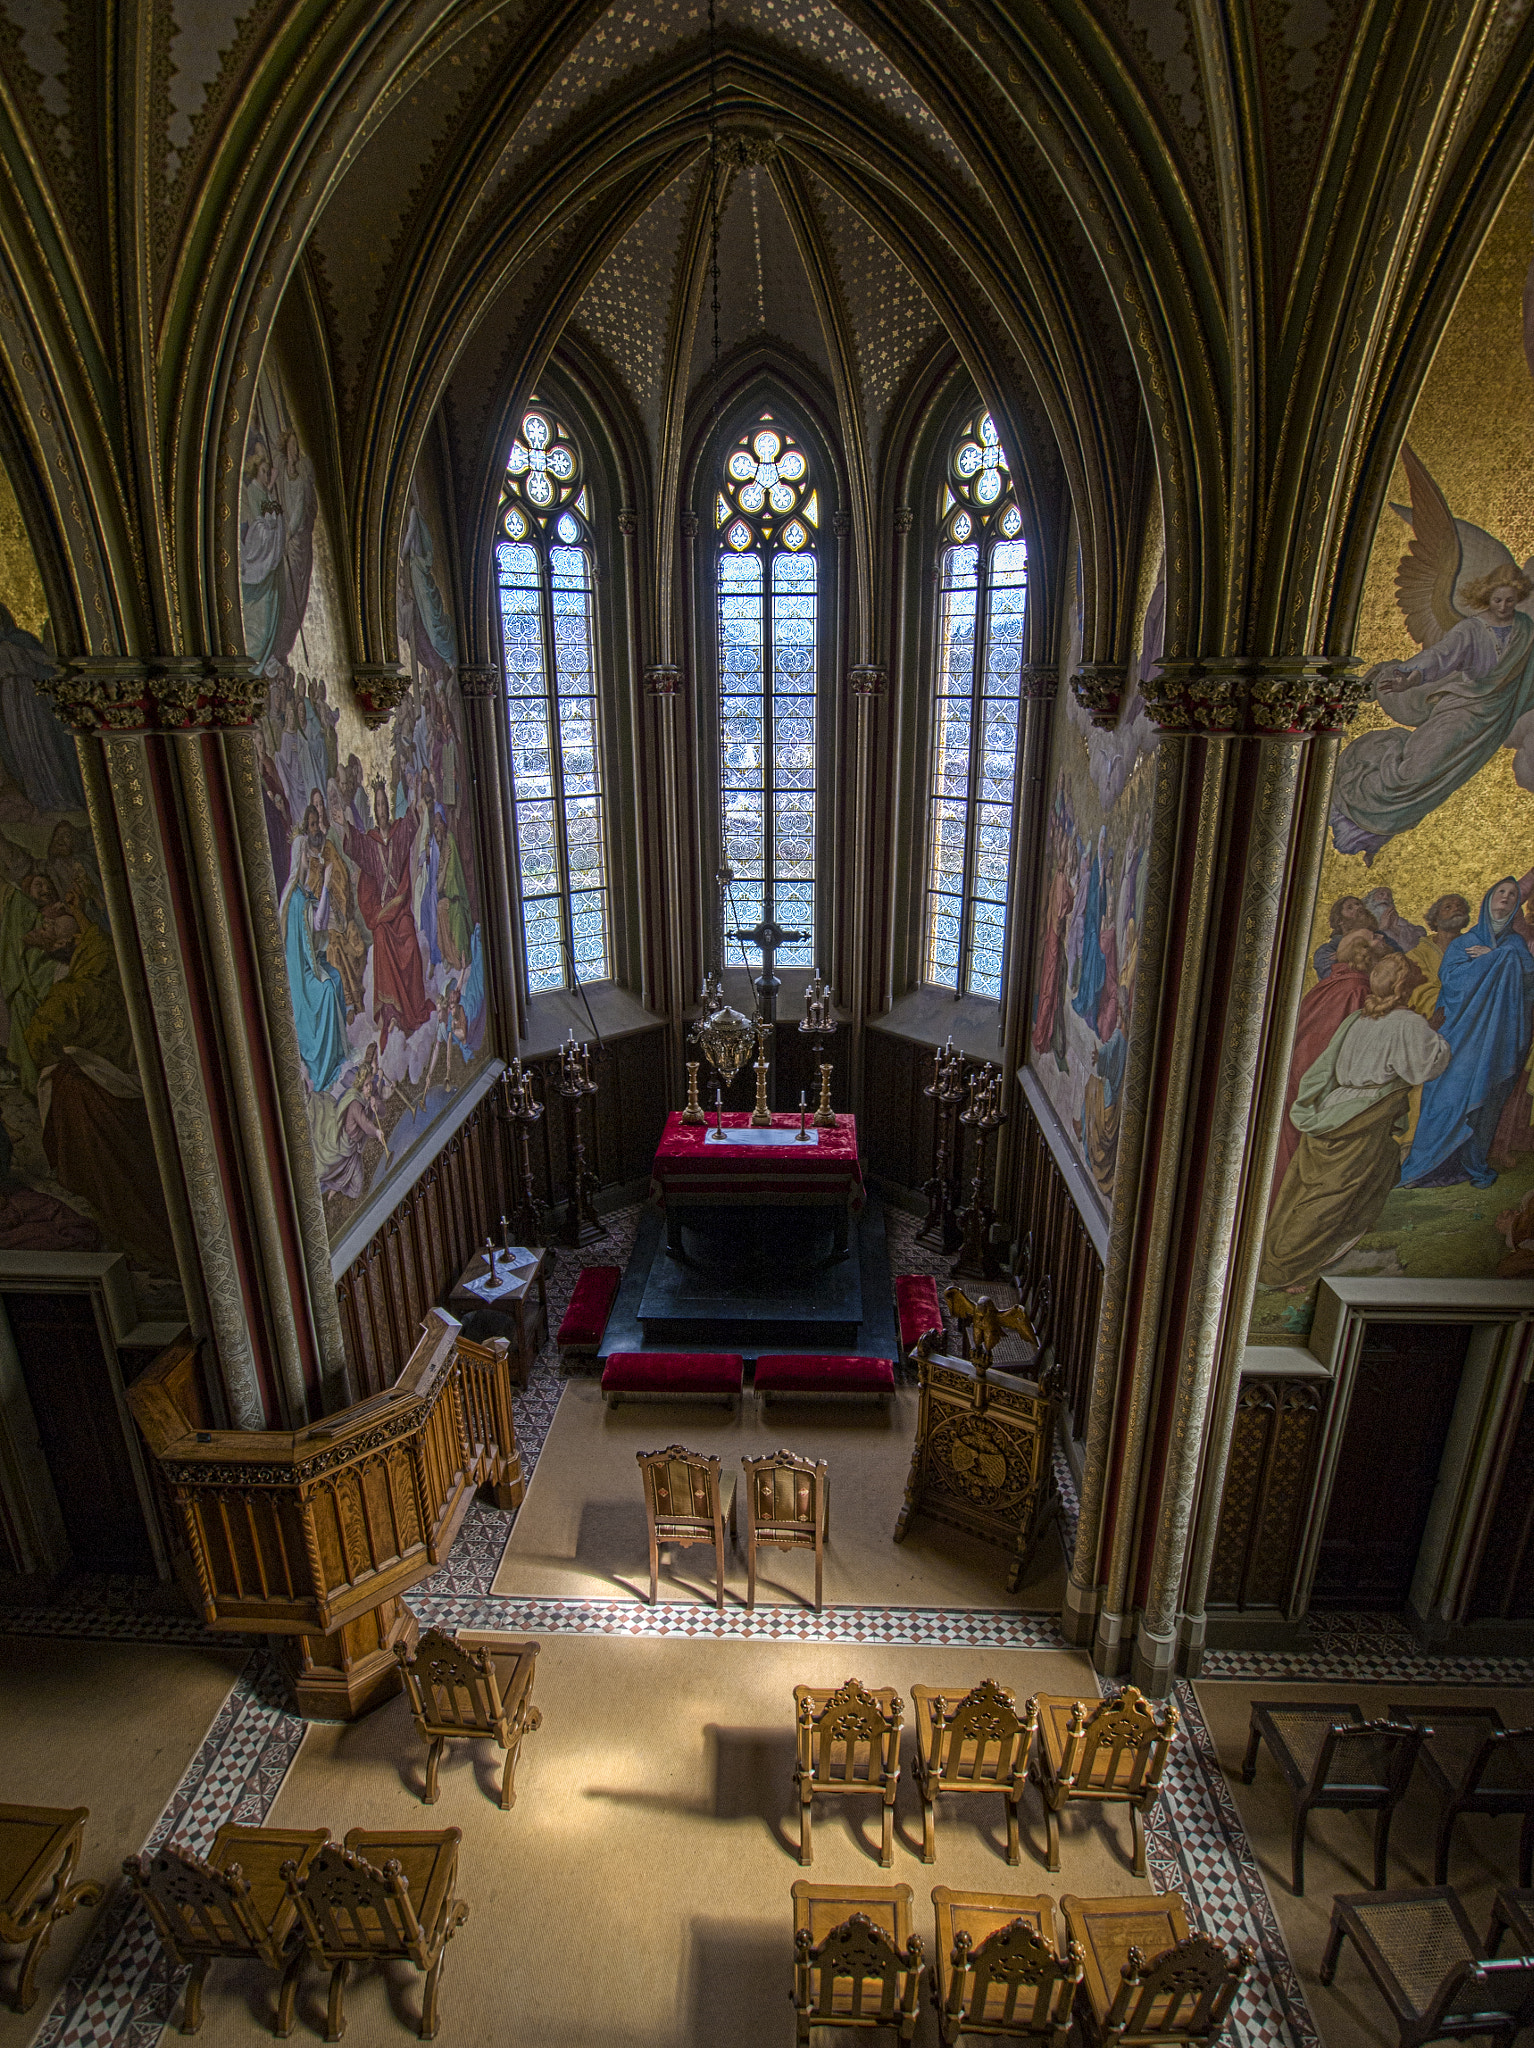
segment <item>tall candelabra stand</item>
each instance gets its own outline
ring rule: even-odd
[[[817,1127],[835,1127],[835,1117],[829,1106],[829,1087],[826,1078],[831,1071],[824,1059],[824,1040],[837,1031],[837,1023],[832,1005],[832,991],[819,975],[818,971],[805,990],[806,1017],[798,1025],[799,1033],[812,1036],[815,1073],[820,1077],[821,1099],[812,1120]]]
[[[520,1181],[520,1196],[509,1220],[509,1227],[518,1244],[529,1247],[543,1244],[543,1229],[541,1207],[536,1198],[529,1143],[531,1130],[544,1115],[544,1105],[534,1096],[532,1072],[523,1068],[519,1057],[502,1071],[500,1112],[503,1123],[516,1131],[516,1157]]]
[[[957,1219],[954,1187],[959,1161],[954,1139],[956,1111],[964,1095],[964,1058],[949,1039],[934,1055],[933,1080],[922,1092],[935,1103],[935,1140],[933,1173],[923,1186],[929,1202],[927,1214],[917,1233],[917,1240],[948,1252],[958,1247],[962,1233]]]
[[[996,1214],[987,1197],[986,1167],[989,1135],[1007,1119],[1000,1105],[1001,1070],[988,1064],[969,1076],[969,1099],[958,1120],[976,1133],[975,1164],[968,1204],[957,1214],[962,1236],[959,1255],[951,1270],[952,1275],[994,1280],[1001,1277],[1002,1269],[991,1236]]]
[[[592,1198],[597,1183],[595,1173],[587,1167],[583,1128],[584,1102],[597,1094],[597,1084],[590,1078],[588,1046],[576,1043],[572,1030],[560,1051],[559,1091],[566,1104],[568,1164],[570,1186],[564,1230],[567,1243],[577,1247],[606,1238],[607,1232],[595,1213]]]
[[[773,1026],[763,1018],[755,1023],[757,1051],[754,1067],[756,1082],[755,1104],[750,1119],[751,1128],[771,1128],[772,1120],[768,1095],[769,1047]]]

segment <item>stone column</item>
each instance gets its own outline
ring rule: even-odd
[[[1073,1640],[1091,1643],[1098,1667],[1161,1694],[1176,1671],[1200,1472],[1207,1488],[1222,1476],[1255,1273],[1255,1258],[1233,1258],[1244,1187],[1258,1185],[1273,1148],[1254,1141],[1252,1118],[1263,1052],[1292,1030],[1294,989],[1280,971],[1286,911],[1296,884],[1292,851],[1324,797],[1332,738],[1350,719],[1361,695],[1348,659],[1231,656],[1168,661],[1145,690],[1148,712],[1162,733],[1146,934],[1142,935],[1142,994],[1150,994],[1149,968],[1159,965],[1161,1004],[1137,1003],[1119,1158],[1120,1185],[1136,1192],[1116,1204],[1105,1286],[1105,1314],[1090,1401],[1081,1523],[1063,1625]]]
[[[502,668],[497,664],[459,664],[458,679],[464,707],[474,774],[476,824],[479,838],[480,872],[485,879],[480,910],[488,973],[503,1056],[512,1057],[524,1028],[516,924],[518,897],[507,704]]]

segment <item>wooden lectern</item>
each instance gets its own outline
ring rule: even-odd
[[[129,1405],[157,1465],[194,1570],[206,1623],[214,1630],[272,1636],[302,1715],[322,1719],[355,1719],[401,1689],[395,1646],[414,1647],[419,1625],[401,1595],[444,1562],[478,1486],[489,1485],[500,1507],[519,1506],[524,1492],[513,1419],[507,1343],[472,1344],[444,1310],[430,1312],[420,1341],[394,1387],[299,1431],[258,1432],[197,1429],[182,1404],[191,1346],[172,1346],[128,1391]]]

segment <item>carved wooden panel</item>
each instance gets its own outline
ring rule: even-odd
[[[1091,1372],[1101,1314],[1103,1266],[1040,1126],[1020,1091],[1013,1091],[1013,1115],[1019,1119],[1020,1157],[1016,1226],[1020,1238],[1031,1230],[1034,1240],[1034,1267],[1051,1276],[1054,1308],[1052,1331],[1057,1360],[1065,1372],[1064,1398],[1076,1437],[1084,1437]]]
[[[1238,1400],[1207,1598],[1210,1608],[1286,1608],[1290,1602],[1326,1408],[1329,1383],[1292,1379],[1248,1379]]]
[[[1470,1605],[1469,1619],[1534,1619],[1534,1389],[1525,1387],[1521,1412],[1504,1466],[1496,1504],[1488,1520],[1486,1543]]]
[[[875,1182],[882,1181],[903,1189],[918,1189],[931,1172],[934,1108],[920,1093],[933,1062],[931,1049],[885,1031],[868,1031],[864,1037],[863,1107],[858,1126],[865,1170]]]

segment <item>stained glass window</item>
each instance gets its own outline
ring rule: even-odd
[[[981,414],[960,433],[953,450],[942,502],[937,625],[937,667],[933,708],[924,979],[961,993],[1000,999],[1004,966],[1020,724],[1019,694],[1026,609],[1026,542],[1005,456],[990,414]]]
[[[552,412],[537,404],[525,414],[510,452],[500,510],[497,562],[509,720],[516,860],[520,879],[527,985],[532,993],[608,978],[610,971],[610,931],[593,612],[593,555],[579,447]]]
[[[776,953],[780,965],[815,965],[817,535],[820,515],[818,492],[807,457],[791,432],[765,414],[730,452],[715,500],[720,696],[720,780],[723,853],[734,872],[733,901],[737,926],[746,930],[764,918],[806,936]]]

